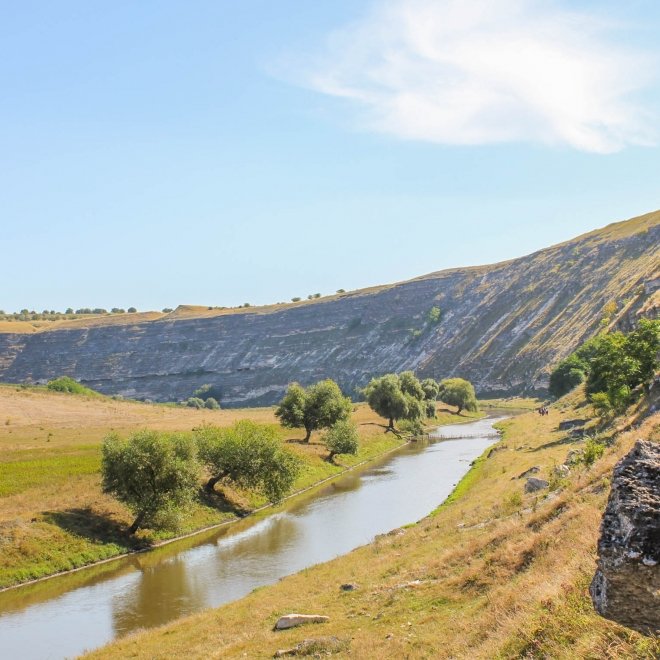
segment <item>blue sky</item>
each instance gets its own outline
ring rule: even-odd
[[[660,4],[654,1],[604,2],[535,0],[417,0],[309,2],[305,0],[228,0],[177,2],[26,2],[0,2],[0,279],[0,309],[115,306],[157,309],[182,303],[213,305],[258,304],[400,280],[449,267],[487,263],[519,256],[615,221],[660,208],[660,150],[658,146]]]

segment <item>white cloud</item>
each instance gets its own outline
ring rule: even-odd
[[[330,35],[326,48],[304,83],[317,91],[356,102],[362,109],[360,123],[365,128],[413,140],[464,145],[527,141],[568,145],[579,150],[602,153],[618,151],[628,145],[648,145],[656,142],[649,115],[633,99],[634,93],[648,84],[656,62],[619,44],[612,35],[614,26],[593,15],[564,10],[555,2],[528,0],[393,0],[377,3],[367,17]]]

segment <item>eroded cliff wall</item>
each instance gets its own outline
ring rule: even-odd
[[[411,281],[263,311],[249,310],[207,318],[164,317],[135,324],[95,325],[88,327],[61,327],[31,334],[0,333],[0,380],[7,382],[39,382],[67,374],[102,392],[161,401],[185,399],[202,383],[220,386],[223,406],[270,404],[275,402],[292,379],[306,384],[327,376],[336,379],[345,391],[352,393],[374,375],[407,369],[438,378],[456,375],[472,380],[481,394],[531,393],[546,388],[549,364],[567,354],[598,329],[605,304],[614,299],[621,309],[647,296],[643,284],[657,276],[660,259],[660,212],[622,223],[519,259],[496,265],[439,272]],[[436,305],[443,311],[438,324],[428,321],[429,310]]]

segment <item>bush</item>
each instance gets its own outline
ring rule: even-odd
[[[399,428],[403,433],[413,436],[419,436],[423,434],[424,428],[422,422],[418,418],[413,420],[404,420],[400,423]]]
[[[208,397],[210,398],[207,398],[204,404],[204,408],[215,410],[219,410],[220,406],[216,399],[212,397]]]
[[[84,386],[74,379],[67,376],[63,376],[49,381],[46,386],[49,390],[74,394],[93,395],[95,396],[99,394],[91,389]]]
[[[322,441],[329,451],[328,461],[332,462],[335,455],[344,454],[349,454],[353,455],[357,454],[359,446],[357,426],[352,422],[348,420],[340,420],[330,427],[324,436]]]
[[[201,409],[205,407],[205,402],[203,399],[196,397],[191,397],[186,400],[185,405],[192,408]]]
[[[586,467],[591,467],[595,461],[602,457],[606,447],[605,443],[597,437],[589,437],[586,442],[583,455],[581,457],[581,461]]]

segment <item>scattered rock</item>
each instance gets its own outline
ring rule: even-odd
[[[349,643],[347,640],[342,640],[333,636],[305,639],[290,649],[282,650],[278,650],[273,657],[298,656],[308,656],[313,655],[318,656],[339,653],[348,649]]]
[[[570,468],[567,464],[563,464],[554,467],[553,472],[557,477],[562,478],[568,477],[570,473]]]
[[[346,583],[341,585],[340,584],[340,589],[347,592],[349,591],[353,591],[357,589],[359,585],[355,583]]]
[[[560,431],[575,429],[573,428],[584,426],[588,420],[584,419],[570,419],[572,420],[567,420],[560,422],[558,427]]]
[[[523,490],[527,493],[534,492],[541,490],[549,486],[549,482],[545,480],[533,477],[527,479]]]
[[[310,614],[304,614],[292,613],[280,617],[274,627],[275,630],[283,630],[310,623],[324,623],[329,621],[329,616]]]
[[[533,466],[528,469],[519,475],[518,476],[517,478],[520,479],[526,478],[533,474],[536,474],[540,472],[540,467],[538,466]]]
[[[598,544],[598,566],[590,587],[590,593],[596,611],[603,616],[645,634],[656,634],[660,628],[660,444],[639,440],[632,449],[614,468],[610,495],[601,526],[601,534]]]

